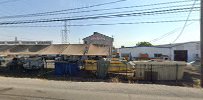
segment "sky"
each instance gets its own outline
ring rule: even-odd
[[[135,46],[137,42],[146,41],[150,42],[152,40],[160,37],[172,31],[172,33],[166,37],[160,39],[151,43],[155,45],[172,43],[177,37],[180,33],[185,23],[184,21],[180,22],[166,23],[147,23],[123,25],[109,25],[99,26],[101,25],[93,26],[72,26],[68,27],[70,31],[68,35],[68,41],[72,44],[82,43],[82,39],[88,36],[93,34],[93,32],[98,32],[103,34],[114,38],[114,47],[127,46]],[[8,16],[28,14],[32,14],[36,13],[53,11],[83,7],[87,7],[98,4],[106,3],[119,0],[0,0],[0,17],[4,16]],[[62,26],[60,27],[4,27],[0,24],[0,41],[11,41],[16,37],[20,40],[50,40],[56,43],[61,43],[61,31],[63,28],[64,22],[52,22],[48,23],[40,23],[28,24],[12,25],[15,26]],[[70,25],[98,24],[121,23],[151,22],[172,20],[186,20],[188,16],[189,12],[183,12],[181,13],[173,13],[149,15],[139,16],[134,16],[122,18],[95,19],[72,21],[67,22]],[[60,15],[48,16],[34,17],[10,18],[0,19],[0,22],[10,21],[27,20],[42,19],[57,18],[77,16],[83,16],[101,14],[107,13],[120,12],[133,11],[137,13],[147,11],[142,9],[148,9],[164,7],[168,7],[167,9],[174,9],[168,6],[177,6],[174,8],[183,8],[192,7],[193,1],[189,2],[184,2],[173,4],[168,3],[168,4],[150,6],[129,8],[127,9],[111,10],[99,11],[95,12],[75,13],[68,13]],[[184,1],[182,0],[127,0],[122,2],[100,6],[83,9],[74,10],[74,12],[102,9],[114,8],[145,5],[153,4],[169,2],[178,1]],[[175,43],[185,42],[192,41],[200,41],[200,36],[199,21],[188,21],[186,26],[182,34]],[[199,11],[193,11],[188,19],[199,19]],[[195,7],[199,7],[199,1],[196,1]],[[6,3],[3,1],[11,1]],[[182,6],[186,4],[188,6]],[[12,26],[11,24],[6,26]],[[72,10],[68,12],[73,12]]]

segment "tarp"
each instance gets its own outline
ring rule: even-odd
[[[66,44],[52,44],[54,45],[50,45],[50,46],[39,51],[38,52],[39,54],[44,55],[49,55],[60,54],[70,45]]]
[[[33,46],[31,45],[17,45],[19,46],[15,46],[12,48],[8,49],[6,53],[11,55],[20,54],[28,54],[29,50],[28,52],[28,49]]]
[[[83,55],[86,47],[88,46],[84,44],[69,44],[69,46],[60,54],[67,55]]]
[[[4,48],[4,51],[3,48],[1,49],[0,50],[0,53],[6,55],[33,55],[40,54],[40,51],[48,47],[50,45],[6,45],[2,46],[1,44],[0,49],[1,47],[5,47]]]
[[[8,50],[16,46],[10,45],[0,45],[0,55],[7,55]]]
[[[98,46],[94,45],[78,44],[54,44],[50,45],[0,45],[0,55],[55,55],[59,54],[66,55],[84,55],[84,52],[87,51],[85,54],[86,55],[94,56],[98,55],[99,56],[105,56],[109,55],[109,47]]]
[[[41,52],[48,48],[49,48],[50,45],[34,45],[28,49],[28,53],[27,51],[26,54],[31,55],[36,55],[41,54]]]
[[[110,51],[109,47],[100,46],[94,45],[90,45],[88,52],[86,55],[94,55],[107,56],[109,55],[109,51]]]

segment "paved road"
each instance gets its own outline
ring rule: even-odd
[[[71,82],[53,81],[34,79],[24,79],[0,77],[0,100],[203,100],[203,89],[192,88],[178,87],[174,87],[158,85],[153,85],[133,84],[111,83],[95,82],[96,83],[90,82]]]

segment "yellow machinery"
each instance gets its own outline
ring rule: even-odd
[[[97,69],[97,61],[95,60],[85,60],[85,62],[84,67],[86,71],[96,71]]]
[[[128,70],[127,66],[124,62],[118,61],[110,61],[110,65],[108,71],[111,72],[126,72]]]
[[[127,65],[123,62],[116,60],[118,59],[112,59],[114,60],[110,61],[110,65],[108,69],[109,72],[125,72],[131,70],[129,69],[128,69]],[[84,67],[86,71],[96,71],[97,69],[97,61],[95,60],[85,60],[85,62]]]

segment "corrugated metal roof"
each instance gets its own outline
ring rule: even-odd
[[[160,48],[169,48],[182,45],[190,43],[201,43],[198,41],[194,41],[190,42],[179,43],[169,44],[158,45],[152,46],[140,46],[126,47],[123,48],[132,48],[143,47],[147,47],[151,48],[149,47]],[[120,49],[122,49],[121,47]]]
[[[176,46],[178,46],[190,43],[200,43],[200,41],[192,41],[190,42],[179,43],[169,44],[158,45],[156,46],[165,47],[171,47],[169,48]]]

